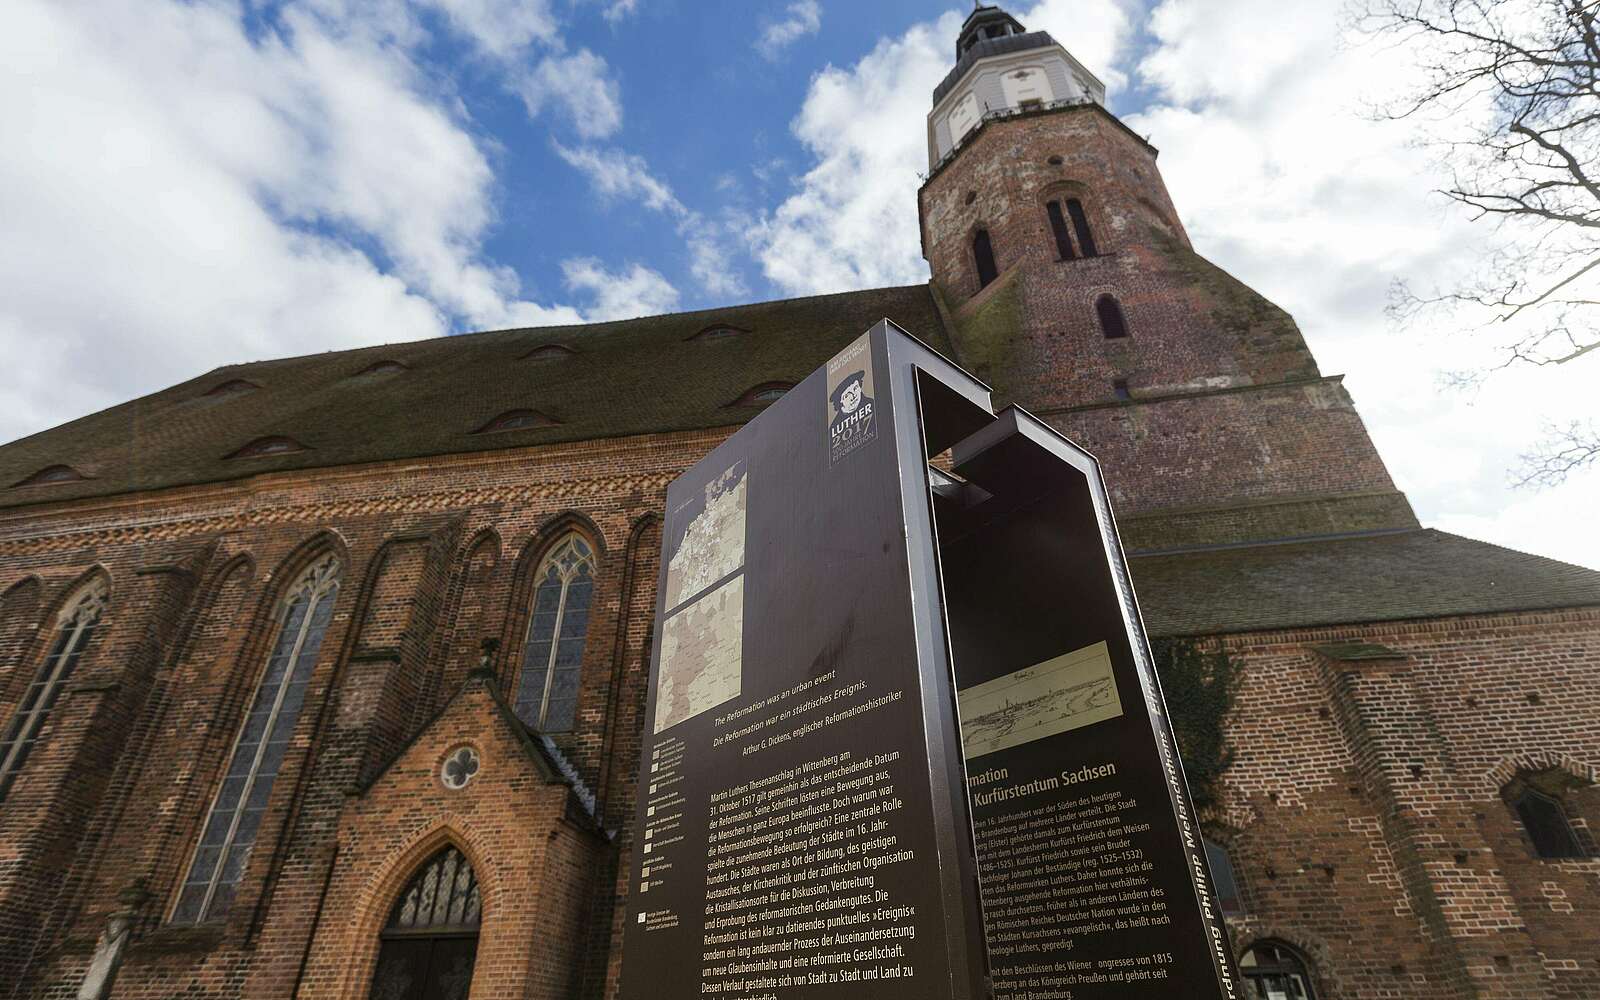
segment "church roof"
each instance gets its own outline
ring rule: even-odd
[[[513,329],[227,366],[159,392],[0,446],[0,508],[235,479],[264,473],[741,424],[759,410],[742,399],[753,388],[796,383],[880,319],[889,318],[945,352],[950,347],[928,285],[910,285],[578,326]],[[27,483],[43,470],[62,465],[80,474]]]
[[[1169,554],[1132,555],[1130,567],[1149,632],[1154,636],[1205,635],[1274,629],[1600,605],[1600,572],[1428,528],[1346,538],[1251,545]]]

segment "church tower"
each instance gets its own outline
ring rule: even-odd
[[[1136,547],[1223,543],[1416,525],[1409,506],[1394,487],[1338,377],[1323,376],[1290,316],[1195,252],[1157,168],[1157,150],[1106,109],[1103,83],[1048,32],[1032,31],[997,6],[980,6],[965,20],[956,44],[955,65],[934,90],[927,122],[929,174],[918,195],[922,248],[961,363],[994,386],[998,400],[1019,402],[1100,456],[1123,514],[1132,516]],[[1260,508],[1244,518],[1236,513],[1241,504]]]

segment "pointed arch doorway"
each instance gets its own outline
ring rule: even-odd
[[[433,854],[401,892],[380,935],[381,945],[370,993],[371,1000],[467,1000],[477,948],[481,911],[479,887],[470,864],[456,847],[450,845]]]

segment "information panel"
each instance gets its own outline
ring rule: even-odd
[[[1013,408],[951,449],[951,474],[933,488],[994,990],[1002,1000],[1089,1000],[1156,996],[1235,997],[1241,989],[1212,889],[1201,839],[1094,459],[1024,412]]]
[[[910,367],[889,365],[891,328],[881,323],[788,393],[669,487],[624,939],[622,996],[655,998],[952,997],[984,996],[981,928],[962,775],[947,646],[927,625],[939,621],[929,529],[907,536],[907,512],[927,523],[926,483]]]

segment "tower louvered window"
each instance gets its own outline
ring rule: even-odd
[[[1083,205],[1079,199],[1073,198],[1066,201],[1067,213],[1071,220],[1077,239],[1079,249],[1084,257],[1092,257],[1097,255],[1097,249]]]
[[[44,663],[25,693],[0,742],[0,803],[5,800],[17,775],[24,765],[38,740],[65,685],[80,660],[100,621],[108,598],[108,587],[103,579],[98,578],[88,583],[65,604],[56,621],[56,634]]]
[[[279,614],[279,628],[269,659],[234,747],[227,771],[217,791],[172,917],[175,923],[194,923],[223,915],[231,903],[244,873],[277,776],[284,761],[324,635],[331,617],[339,586],[340,564],[331,553],[308,568],[285,595]]]
[[[528,726],[547,732],[563,732],[573,729],[579,690],[582,658],[593,591],[594,562],[592,549],[583,537],[573,532],[560,540],[542,560],[535,575],[535,588],[515,706],[517,714]]]
[[[1063,214],[1060,202],[1053,200],[1047,203],[1047,214],[1058,253],[1059,260],[1070,260],[1076,257],[1069,232],[1066,219]]]
[[[979,229],[973,238],[973,250],[980,288],[985,287],[999,276],[993,252],[991,239],[987,230]]]
[[[465,1000],[469,992],[482,913],[480,890],[469,861],[453,845],[434,854],[402,891],[381,934],[381,946],[370,995],[376,1000]]]

